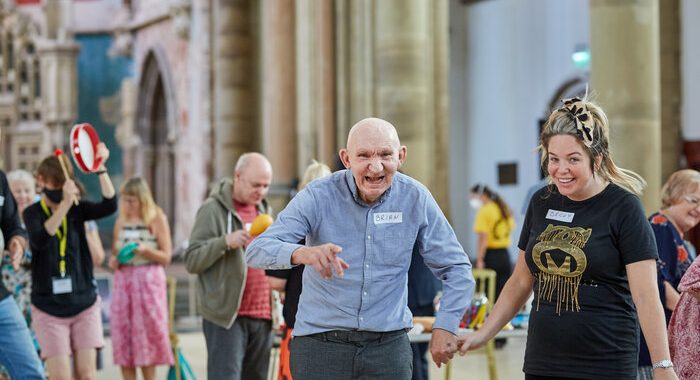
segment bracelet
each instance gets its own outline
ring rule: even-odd
[[[99,175],[97,176],[104,174],[108,173],[107,172],[107,170],[105,169],[102,170],[94,172],[94,174]]]
[[[653,362],[652,369],[661,368],[669,368],[673,367],[673,364],[671,360],[667,359],[663,359],[654,363]]]

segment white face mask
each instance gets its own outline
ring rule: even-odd
[[[475,198],[470,198],[469,203],[469,204],[471,208],[476,210],[480,209],[483,205],[483,203],[481,199]]]

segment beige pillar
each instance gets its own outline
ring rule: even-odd
[[[445,211],[448,199],[447,166],[447,106],[447,38],[447,4],[443,2],[432,2],[420,0],[387,0],[377,1],[355,0],[336,0],[338,80],[338,138],[344,146],[347,131],[354,122],[371,115],[386,119],[397,127],[402,143],[408,147],[408,156],[404,171],[428,186]]]
[[[49,129],[50,139],[48,146],[59,147],[68,145],[68,134],[77,114],[77,57],[80,47],[72,41],[65,41],[45,40],[38,44],[38,53],[40,57],[41,72],[40,76],[41,80],[42,116],[42,120]]]
[[[260,118],[262,130],[260,138],[261,151],[269,158],[274,170],[273,183],[281,187],[288,187],[292,179],[296,177],[296,163],[295,128],[296,119],[295,106],[294,17],[295,5],[293,0],[264,0],[260,2],[259,43],[261,52],[258,68],[260,75]]]
[[[336,0],[335,5],[336,32],[337,104],[337,146],[342,147],[346,146],[348,132],[354,123],[368,116],[377,116],[374,98],[374,51],[373,44],[374,22],[373,0]]]
[[[256,110],[255,94],[254,37],[251,33],[251,20],[254,20],[254,12],[248,0],[214,0],[213,15],[213,52],[212,78],[213,88],[212,104],[213,110],[213,171],[214,179],[232,175],[236,159],[243,153],[254,148],[256,136],[255,132]]]
[[[592,89],[610,119],[610,135],[612,156],[618,166],[635,171],[647,180],[648,186],[641,198],[647,213],[657,209],[660,204],[659,196],[661,183],[660,102],[659,46],[659,17],[658,0],[590,0]]]
[[[681,37],[680,30],[680,17],[679,10],[680,6],[678,0],[665,0],[659,2],[660,24],[660,63],[661,109],[661,182],[666,181],[673,172],[679,169],[679,164],[682,150],[681,139],[681,84],[680,41]]]
[[[433,105],[435,112],[434,126],[435,130],[435,143],[433,147],[433,154],[435,158],[433,184],[431,189],[433,195],[447,217],[450,218],[449,195],[449,161],[450,157],[449,146],[449,18],[448,10],[450,2],[438,1],[434,3],[433,26],[433,41],[434,67],[433,72],[434,78]]]
[[[300,176],[313,158],[333,167],[337,153],[335,130],[335,100],[333,42],[333,7],[331,1],[303,0],[296,0],[296,51],[297,151],[298,172]]]

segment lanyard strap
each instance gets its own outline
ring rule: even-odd
[[[65,277],[66,271],[66,261],[65,261],[67,242],[67,218],[65,215],[62,220],[62,228],[57,229],[55,233],[59,241],[59,253],[60,257],[59,264],[59,268],[61,275],[61,277]],[[51,217],[52,213],[46,204],[43,198],[39,201],[42,209],[47,216]]]

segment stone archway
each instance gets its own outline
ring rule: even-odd
[[[170,79],[163,54],[159,54],[158,50],[154,50],[145,58],[139,86],[136,132],[139,136],[140,144],[137,154],[136,173],[144,177],[150,185],[155,201],[167,215],[170,225],[174,225],[176,209],[175,145],[176,136],[174,103],[171,90]]]

